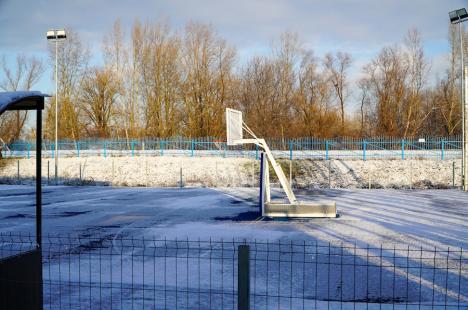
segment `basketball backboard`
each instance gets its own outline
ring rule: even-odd
[[[226,108],[226,125],[227,141],[227,145],[236,145],[240,143],[235,141],[243,140],[243,129],[242,112],[234,109]]]

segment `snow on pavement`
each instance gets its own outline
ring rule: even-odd
[[[221,189],[187,188],[120,188],[85,186],[80,187],[48,186],[43,189],[43,234],[50,234],[118,234],[164,238],[226,238],[269,240],[305,240],[338,243],[343,242],[377,245],[394,243],[427,248],[450,246],[468,248],[468,194],[455,190],[352,190],[338,189],[334,190],[296,191],[299,200],[336,200],[339,217],[334,219],[255,221],[259,217],[257,204],[258,188],[225,188]],[[27,186],[9,186],[0,186],[0,232],[34,232],[34,188]],[[273,198],[281,197],[281,191],[275,188]]]

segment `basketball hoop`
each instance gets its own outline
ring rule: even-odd
[[[277,217],[336,217],[336,206],[335,202],[299,202],[292,190],[291,185],[288,181],[281,167],[275,159],[265,140],[257,137],[249,127],[242,121],[242,112],[237,110],[226,108],[226,122],[227,146],[247,144],[254,144],[262,148],[266,156],[262,156],[262,166],[261,183],[266,186],[261,186],[261,196],[266,199],[261,199],[262,211],[262,216]],[[281,185],[290,203],[276,202],[271,201],[269,175],[269,165],[271,165],[280,182]],[[243,129],[252,137],[248,139],[243,138]]]

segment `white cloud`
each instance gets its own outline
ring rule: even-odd
[[[466,5],[466,0],[441,1],[413,0],[363,0],[359,1],[347,0],[324,1],[314,0],[201,0],[197,1],[167,0],[154,1],[150,0],[133,1],[129,0],[76,0],[0,0],[0,54],[36,51],[40,55],[45,56],[47,51],[46,30],[53,27],[71,27],[79,32],[92,51],[99,51],[104,34],[110,30],[115,19],[120,18],[128,34],[133,20],[150,21],[167,18],[174,27],[181,29],[189,20],[212,24],[217,33],[238,48],[242,58],[258,53],[268,52],[271,41],[279,36],[281,32],[288,30],[297,32],[308,47],[312,47],[318,57],[329,51],[346,51],[352,54],[355,61],[353,67],[353,76],[359,76],[360,66],[368,61],[385,45],[401,41],[407,30],[414,27],[420,30],[430,49],[435,49],[428,53],[433,60],[433,72],[442,72],[445,64],[440,60],[443,48],[437,47],[446,43],[448,20],[448,12]]]

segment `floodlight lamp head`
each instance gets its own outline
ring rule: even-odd
[[[53,30],[48,30],[46,34],[48,40],[53,39],[55,39],[56,35],[55,37],[55,31]]]
[[[454,24],[460,23],[466,20],[468,20],[468,13],[466,9],[464,8],[456,10],[449,12],[450,23]]]
[[[52,30],[48,30],[46,34],[48,40],[61,40],[66,39],[66,33],[64,29],[50,29]]]
[[[57,39],[65,39],[66,37],[66,35],[65,30],[61,29],[62,30],[57,30],[56,35],[57,33]]]

